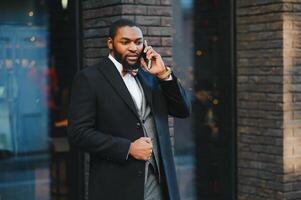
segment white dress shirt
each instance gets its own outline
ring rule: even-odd
[[[142,93],[134,77],[129,73],[126,73],[123,77],[122,69],[123,71],[123,67],[122,64],[117,61],[111,54],[108,55],[109,59],[113,62],[122,78],[126,86],[132,97],[132,98],[135,102],[138,109],[141,109],[142,103]],[[171,75],[164,81],[169,81],[173,80],[173,79]]]
[[[109,59],[113,62],[120,74],[126,86],[132,97],[132,98],[135,102],[138,109],[141,109],[142,103],[142,92],[141,92],[139,87],[134,77],[129,73],[127,73],[123,76],[122,72],[123,68],[122,64],[117,61],[114,57],[109,54]]]

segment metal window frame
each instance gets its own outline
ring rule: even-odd
[[[231,182],[233,190],[232,191],[232,195],[234,198],[234,200],[238,200],[237,186],[238,180],[237,159],[237,106],[236,108],[237,102],[237,87],[236,89],[237,81],[237,66],[236,45],[236,0],[230,0],[230,51],[231,59],[230,57],[231,73],[231,106],[231,118],[233,119],[231,125],[231,129],[233,130],[232,151],[232,155],[234,156],[232,164],[232,171],[233,181]]]
[[[71,147],[70,150],[70,167],[70,180],[69,178],[70,188],[69,194],[70,199],[75,200],[80,200],[87,199],[86,190],[86,181],[87,181],[85,177],[86,168],[85,163],[85,154],[76,148]],[[82,5],[81,0],[75,0],[74,2],[75,22],[74,26],[76,45],[75,43],[76,49],[75,48],[76,56],[75,55],[76,62],[76,66],[75,67],[77,72],[81,70],[83,67],[83,50],[82,40],[83,42],[82,29],[83,25],[82,20]]]

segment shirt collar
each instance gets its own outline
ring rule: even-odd
[[[122,64],[115,59],[110,53],[108,57],[111,60],[115,66],[122,77],[129,76],[136,76],[138,72],[139,69],[132,70],[127,73],[124,74],[123,68]]]
[[[108,57],[111,61],[112,61],[120,74],[122,77],[122,72],[123,68],[122,64],[115,59],[110,53]]]

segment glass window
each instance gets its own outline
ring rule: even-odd
[[[50,157],[49,152],[48,125],[48,109],[47,101],[48,97],[47,84],[48,80],[46,75],[48,68],[48,39],[47,14],[45,4],[37,4],[32,1],[12,1],[8,3],[1,2],[0,25],[0,92],[0,105],[1,109],[0,124],[0,149],[1,153],[0,160],[1,172],[0,177],[0,189],[1,199],[35,199],[49,199],[50,193],[49,187],[50,183],[50,178],[49,163]]]
[[[233,50],[231,46],[231,2],[220,0],[174,0],[173,4],[175,33],[173,43],[173,55],[175,63],[175,70],[183,85],[189,93],[192,105],[192,113],[190,119],[175,119],[174,127],[175,133],[175,158],[181,195],[181,199],[186,200],[224,200],[233,199],[234,187],[233,188],[234,175],[233,171],[234,163],[234,129],[232,125],[234,120],[232,117],[234,108],[232,104],[234,102],[232,85],[233,83],[231,59],[231,51]]]
[[[61,31],[58,26],[63,24],[67,27],[73,23],[70,9],[61,7],[61,1],[51,2],[51,4],[46,0],[9,0],[0,3],[1,10],[0,15],[0,172],[0,199],[31,200],[68,199],[68,178],[69,148],[66,136],[66,128],[67,122],[66,117],[70,85],[75,69],[73,51],[68,51],[74,47],[68,44],[75,40],[68,30]],[[66,44],[67,48],[63,49],[59,46]]]

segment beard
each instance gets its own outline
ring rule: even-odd
[[[116,60],[122,64],[123,68],[129,71],[136,70],[140,67],[140,62],[141,56],[140,54],[137,60],[136,63],[132,64],[128,63],[127,59],[127,55],[123,58],[122,59],[122,55],[116,51],[115,51],[114,47],[113,49],[114,55]]]

